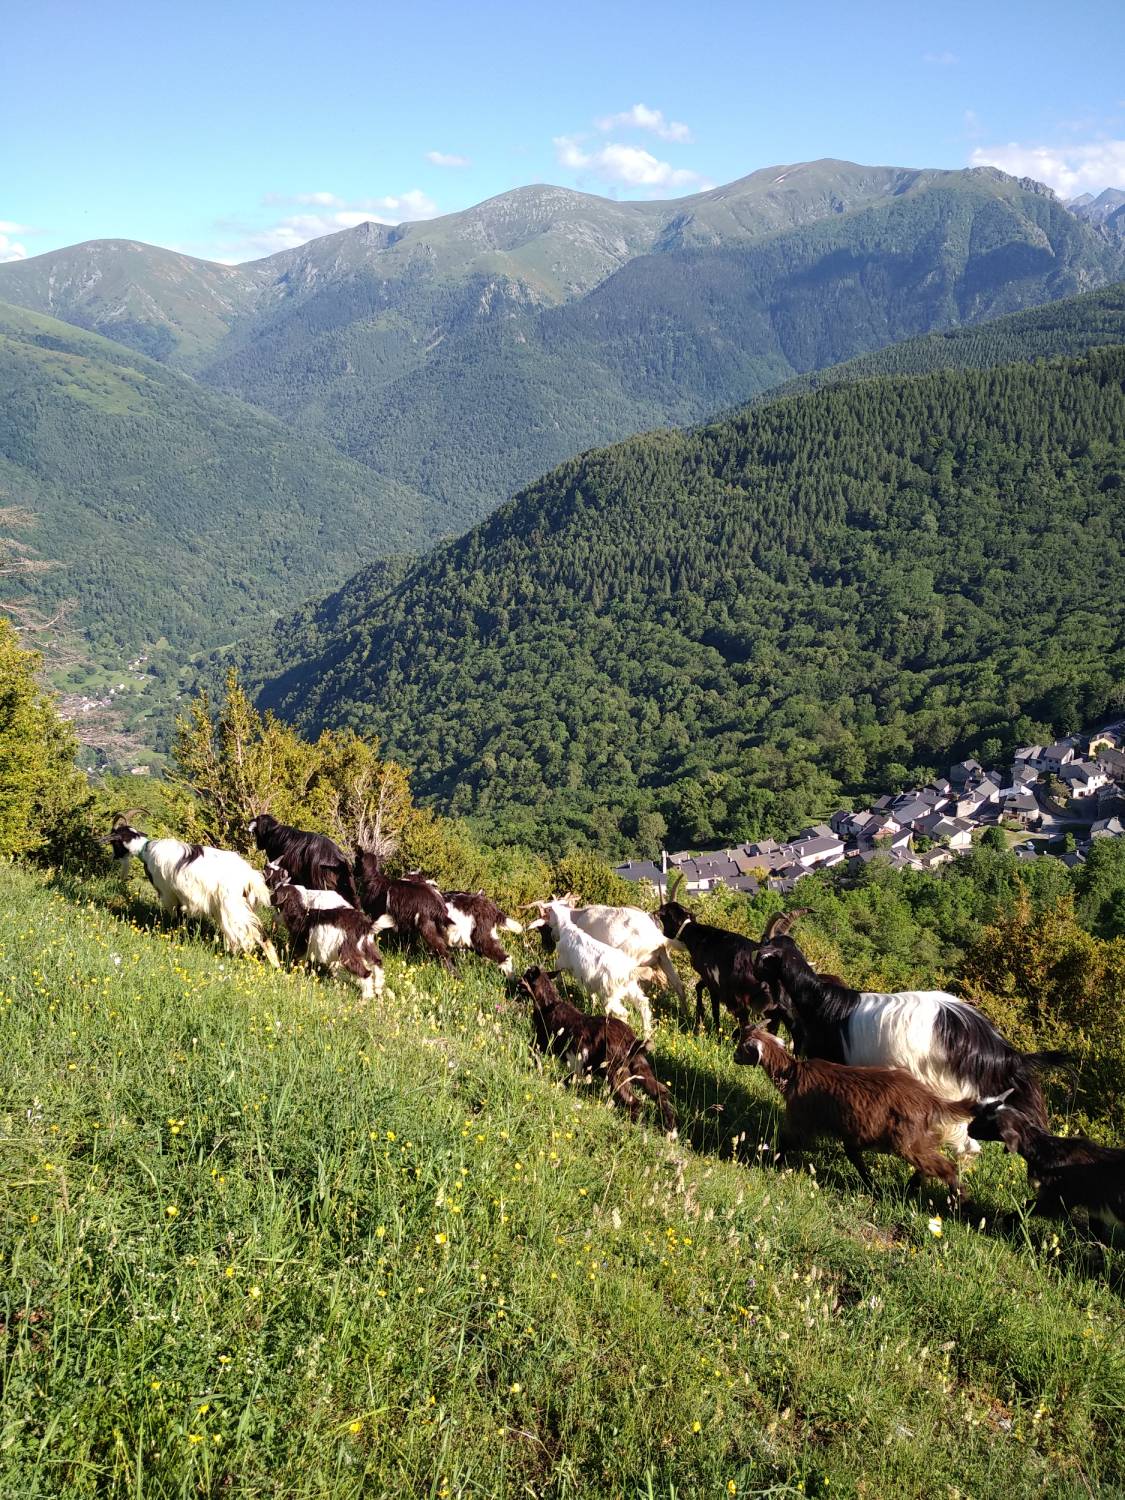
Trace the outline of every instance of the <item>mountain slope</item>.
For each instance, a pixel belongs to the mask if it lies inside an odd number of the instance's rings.
[[[365,224],[241,267],[216,266],[128,242],[97,242],[0,269],[0,296],[98,329],[150,351],[432,497],[442,513],[431,534],[473,523],[506,495],[572,454],[651,426],[698,421],[792,377],[918,334],[973,323],[1125,278],[1125,243],[1074,216],[1047,189],[989,168],[943,172],[823,161],[764,169],[725,186],[679,200],[619,203],[551,186],[525,187],[433,221],[395,226]]]
[[[756,400],[760,404],[822,388],[881,375],[916,375],[943,369],[983,369],[1010,362],[1077,354],[1089,348],[1125,343],[1125,282],[1110,287],[974,325],[904,340],[872,353],[801,376],[769,390]]]
[[[75,621],[103,655],[164,637],[182,649],[228,641],[303,595],[332,585],[354,570],[356,557],[412,548],[433,535],[434,517],[419,496],[342,457],[325,444],[293,436],[277,420],[99,337],[48,318],[0,305],[0,529],[57,565],[45,573],[4,578],[7,597],[30,593],[45,606],[76,595],[79,602]]]
[[[1119,689],[1125,651],[1125,349],[1107,349],[1073,360],[864,382],[772,404],[693,433],[654,433],[563,465],[459,541],[422,560],[392,596],[349,594],[349,615],[315,658],[265,682],[260,700],[307,725],[350,724],[374,730],[414,769],[416,787],[443,806],[486,819],[490,830],[557,844],[574,835],[615,850],[667,823],[673,838],[698,841],[793,828],[840,797],[889,786],[967,746],[990,752],[1043,726],[1064,730],[1101,711]]]
[[[208,366],[203,377],[340,444],[347,453],[440,499],[468,524],[508,493],[574,453],[652,426],[695,422],[786,379],[917,334],[979,321],[1066,296],[1125,274],[1125,250],[1076,220],[1052,194],[991,171],[911,174],[858,203],[765,236],[704,230],[701,212],[576,299],[548,305],[530,283],[507,275],[479,276],[457,285],[421,277],[410,291],[359,275],[291,304],[252,339]]]

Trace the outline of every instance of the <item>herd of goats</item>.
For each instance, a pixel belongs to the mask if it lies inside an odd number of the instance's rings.
[[[165,912],[208,921],[233,953],[259,949],[274,967],[280,963],[258,913],[272,906],[288,933],[291,958],[350,976],[368,1000],[384,986],[378,933],[394,931],[452,968],[451,949],[468,948],[513,976],[513,963],[498,934],[536,929],[554,961],[552,972],[534,965],[511,985],[530,1008],[538,1047],[561,1057],[574,1074],[603,1077],[615,1102],[636,1119],[642,1107],[636,1088],[653,1099],[666,1132],[678,1126],[668,1089],[656,1076],[649,1051],[653,1017],[642,982],[664,983],[684,1000],[684,987],[670,955],[684,952],[697,976],[695,1025],[704,1025],[704,996],[709,994],[716,1033],[724,1005],[738,1023],[735,1062],[762,1067],[785,1103],[778,1155],[822,1136],[835,1137],[868,1189],[872,1184],[863,1151],[896,1154],[914,1168],[914,1183],[937,1178],[957,1203],[961,1192],[957,1168],[941,1147],[962,1158],[978,1153],[981,1141],[999,1141],[1026,1160],[1036,1212],[1057,1218],[1072,1215],[1109,1234],[1125,1224],[1125,1150],[1104,1147],[1080,1136],[1052,1136],[1037,1073],[1068,1060],[1064,1052],[1025,1053],[1012,1046],[975,1007],[942,991],[865,993],[814,970],[789,932],[801,911],[773,917],[759,942],[697,920],[681,902],[667,898],[652,916],[636,907],[580,906],[572,897],[531,903],[535,918],[521,924],[481,892],[445,892],[420,872],[390,879],[374,852],[358,850],[353,861],[326,835],[299,830],[262,813],[247,828],[267,862],[263,875],[238,853],[167,838],[150,839],[119,814],[106,840],[119,863],[138,856]],[[554,980],[564,974],[601,1005],[603,1015],[589,1015],[561,996]],[[637,1008],[642,1034],[629,1026],[627,1003]],[[784,1024],[790,1045],[777,1035]]]

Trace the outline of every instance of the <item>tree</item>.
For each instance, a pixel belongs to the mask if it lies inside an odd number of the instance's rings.
[[[0,616],[0,855],[9,856],[35,853],[51,858],[60,853],[68,841],[77,838],[89,845],[89,834],[82,828],[82,812],[89,798],[85,779],[74,764],[78,746],[73,729],[59,715],[51,697],[40,688],[35,678],[42,661],[37,652],[24,650],[12,622]]]
[[[985,829],[980,841],[982,847],[1002,852],[1007,849],[1007,840],[1003,830],[998,826],[993,825]]]

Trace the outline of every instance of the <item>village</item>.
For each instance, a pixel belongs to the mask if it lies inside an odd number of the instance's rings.
[[[630,861],[616,867],[616,873],[629,881],[647,881],[663,893],[672,874],[681,873],[688,894],[703,893],[721,885],[752,896],[764,888],[788,894],[805,875],[853,862],[856,868],[876,859],[895,869],[931,871],[968,852],[990,827],[1014,837],[1016,858],[1028,860],[1051,855],[1072,866],[1083,862],[1094,839],[1125,837],[1125,719],[1088,734],[1071,736],[1049,745],[1030,745],[1017,749],[1008,768],[987,770],[972,758],[953,765],[947,775],[923,787],[880,797],[871,807],[857,811],[839,810],[826,822],[806,828],[786,843],[766,839],[712,852],[662,852],[659,865],[653,860]]]

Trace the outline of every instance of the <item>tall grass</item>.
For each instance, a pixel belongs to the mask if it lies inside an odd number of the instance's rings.
[[[902,1164],[880,1163],[878,1197],[865,1195],[841,1155],[819,1153],[816,1173],[761,1167],[777,1115],[765,1081],[667,1014],[657,1033],[658,1062],[684,1120],[678,1142],[628,1121],[530,1056],[530,1026],[496,971],[470,957],[453,980],[427,962],[388,958],[389,995],[365,1008],[347,986],[226,958],[203,936],[165,927],[144,894],[111,881],[61,885],[0,866],[1,1231],[0,1495],[9,1496],[444,1496],[1077,1495],[1121,1492],[1125,1363],[1118,1257],[1024,1215],[1023,1167],[991,1149],[972,1177],[973,1212],[937,1223],[935,1205],[905,1196]]]

